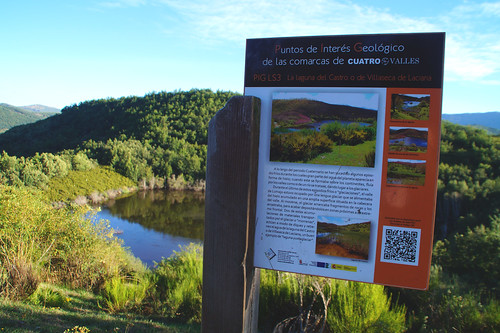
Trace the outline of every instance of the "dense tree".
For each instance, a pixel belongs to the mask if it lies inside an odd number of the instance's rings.
[[[87,155],[81,152],[75,153],[72,151],[65,151],[58,155],[47,153],[36,154],[30,158],[10,156],[4,151],[0,156],[0,185],[21,186],[25,186],[45,189],[51,177],[63,177],[67,175],[69,170],[83,171],[92,169],[97,166],[96,162],[88,158]]]
[[[204,179],[205,173],[208,122],[213,116],[236,93],[194,89],[189,91],[151,93],[143,97],[125,97],[118,99],[106,99],[87,101],[63,109],[61,114],[28,126],[17,127],[0,136],[0,147],[10,155],[30,157],[40,152],[52,153],[56,154],[64,150],[73,151],[72,168],[83,170],[91,166],[80,163],[82,153],[96,160],[102,165],[110,166],[123,175],[136,181],[154,179],[154,177],[168,178],[172,175],[183,175],[188,182]],[[12,169],[10,175],[13,184],[18,177],[18,171]]]
[[[439,239],[445,238],[449,235],[458,232],[464,233],[468,227],[473,228],[483,223],[489,224],[490,218],[500,213],[500,138],[489,135],[484,130],[452,124],[445,121],[442,127],[441,156],[439,169],[438,196],[436,219],[436,234]]]

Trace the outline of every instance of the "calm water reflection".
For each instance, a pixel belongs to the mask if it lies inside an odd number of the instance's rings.
[[[186,245],[192,242],[202,243],[204,230],[204,212],[205,206],[204,193],[189,192],[141,191],[130,196],[107,202],[98,214],[96,218],[109,220],[112,228],[118,231],[117,237],[123,239],[125,246],[129,247],[134,255],[150,266],[155,262],[159,262],[162,257],[169,257],[175,251],[179,251],[179,245]]]

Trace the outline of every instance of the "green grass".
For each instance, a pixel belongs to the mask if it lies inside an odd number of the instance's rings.
[[[393,145],[389,145],[389,151],[408,152],[423,153],[427,152],[427,148],[425,147],[411,146],[394,144]]]
[[[114,277],[106,282],[104,286],[104,290],[100,293],[103,295],[107,311],[114,313],[132,311],[141,308],[141,304],[146,296],[148,290],[151,286],[150,281],[146,276],[139,274],[135,274],[138,276],[124,277]]]
[[[353,146],[342,145],[333,147],[332,152],[324,153],[309,161],[306,163],[313,164],[335,165],[350,166],[366,167],[365,156],[375,150],[375,145],[376,141],[365,141],[367,142]]]
[[[425,168],[417,166],[399,165],[395,163],[389,163],[387,175],[387,182],[390,184],[415,185],[425,185]]]
[[[318,326],[310,323],[316,321],[320,323],[325,321],[325,299],[328,305],[326,321],[329,332],[385,332],[403,332],[405,328],[405,317],[406,309],[402,306],[391,305],[391,299],[382,286],[378,285],[332,279],[268,270],[261,270],[260,294],[259,303],[259,327],[262,332],[272,332],[275,325],[288,319],[293,319],[288,323],[295,323],[294,328],[287,324],[282,326],[292,329],[283,332],[299,332],[299,326],[306,327],[305,332],[318,332]],[[316,330],[312,330],[312,326],[316,326]]]
[[[118,189],[132,187],[136,185],[133,181],[117,173],[108,167],[98,167],[87,171],[70,171],[66,177],[55,177],[50,180],[48,188],[45,192],[47,197],[50,202],[73,200],[79,196],[88,196],[96,192],[104,193],[110,189]]]
[[[414,106],[405,111],[406,110],[403,110],[391,109],[391,119],[408,120],[428,120],[429,118],[429,107]]]
[[[173,333],[190,332],[200,332],[200,326],[193,324],[182,324],[172,323],[160,317],[150,318],[132,314],[110,314],[101,309],[103,299],[90,292],[82,290],[73,290],[43,283],[39,288],[52,291],[54,293],[59,294],[63,301],[59,306],[35,305],[30,302],[21,302],[0,300],[0,332],[59,332],[69,331],[77,326],[88,328],[92,333],[97,332],[169,332]],[[84,332],[86,331],[74,329],[70,332]]]

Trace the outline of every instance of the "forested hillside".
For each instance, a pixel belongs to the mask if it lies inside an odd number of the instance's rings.
[[[438,195],[436,221],[436,232],[439,238],[444,238],[456,232],[465,232],[468,227],[474,227],[481,224],[488,225],[491,218],[500,214],[500,137],[489,135],[483,130],[466,126],[455,125],[445,121],[442,127],[438,190]]]
[[[187,92],[168,92],[152,93],[142,97],[125,97],[118,99],[105,99],[88,101],[64,108],[61,114],[33,124],[16,127],[0,136],[0,149],[11,155],[29,157],[38,152],[57,153],[67,149],[85,152],[89,157],[95,159],[102,165],[112,166],[117,171],[134,180],[149,179],[154,176],[167,178],[173,175],[182,175],[191,181],[204,178],[205,168],[208,121],[236,93],[194,89]]]
[[[32,107],[36,107],[31,105],[31,108],[25,107],[18,107],[3,103],[0,103],[0,133],[1,133],[15,126],[31,123],[44,119],[53,115],[57,113],[58,109],[48,109],[41,112],[40,109],[40,105],[38,109]]]

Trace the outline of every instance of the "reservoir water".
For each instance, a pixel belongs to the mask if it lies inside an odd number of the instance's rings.
[[[392,145],[401,143],[407,146],[414,144],[419,147],[427,147],[427,141],[426,139],[411,137],[404,137],[402,138],[394,139],[390,139],[388,143]]]
[[[305,129],[312,129],[318,132],[320,131],[322,126],[326,124],[331,123],[337,122],[343,125],[348,125],[352,123],[356,123],[363,127],[372,125],[370,123],[358,122],[347,121],[339,120],[324,120],[316,122],[312,123],[306,124],[305,125],[298,128],[291,127],[285,128],[279,128],[279,133],[283,133],[294,132],[299,131]]]
[[[116,232],[116,236],[124,241],[124,246],[130,248],[131,252],[149,266],[153,266],[155,262],[159,262],[163,257],[167,258],[175,251],[179,251],[181,246],[185,246],[192,242],[197,243],[202,243],[204,230],[204,213],[205,208],[204,193],[180,191],[169,192],[165,191],[140,191],[129,196],[110,201],[101,206],[101,211],[97,213],[97,218],[109,220],[110,225]]]
[[[410,110],[413,107],[415,107],[419,105],[420,103],[420,101],[404,101],[403,104],[403,110],[406,111]]]

